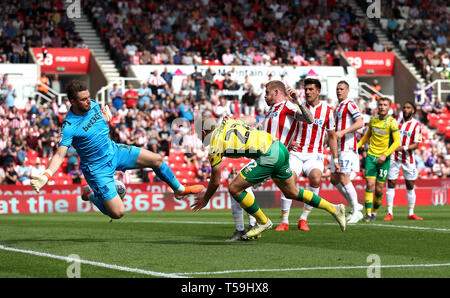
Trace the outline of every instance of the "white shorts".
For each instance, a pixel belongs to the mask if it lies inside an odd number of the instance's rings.
[[[415,165],[416,164],[404,163],[397,161],[395,161],[391,159],[390,164],[390,168],[389,170],[387,179],[390,180],[397,180],[401,167],[403,170],[403,176],[406,180],[413,181],[417,179],[418,172]]]
[[[347,174],[351,174],[352,172],[356,172],[355,173],[360,171],[360,164],[358,155],[353,151],[339,151],[338,156],[339,163],[340,167],[340,173]],[[336,169],[333,161],[332,159],[330,163],[330,168],[332,173],[335,173]]]
[[[311,153],[305,153],[292,151],[289,153],[289,157],[290,169],[296,173],[299,178],[303,170],[306,176],[310,176],[309,175],[313,169],[319,169],[323,174],[324,168],[324,159],[323,154]]]

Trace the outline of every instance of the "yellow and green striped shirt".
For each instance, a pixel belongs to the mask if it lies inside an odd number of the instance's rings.
[[[229,120],[225,121],[222,121],[221,125],[214,130],[211,137],[209,153],[209,159],[212,167],[213,167],[221,162],[223,157],[237,158],[244,157],[255,159],[268,152],[269,148],[276,139],[276,138],[264,131],[254,129],[245,124],[243,120]]]

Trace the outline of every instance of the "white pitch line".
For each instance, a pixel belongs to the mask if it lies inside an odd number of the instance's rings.
[[[369,266],[352,266],[330,267],[316,267],[294,268],[268,269],[257,269],[229,270],[225,271],[205,272],[200,272],[178,273],[172,273],[178,275],[215,275],[235,273],[243,273],[266,272],[272,272],[295,271],[303,271],[326,270],[338,270],[359,269],[363,269],[372,268],[375,266],[371,265]],[[380,265],[379,268],[396,268],[419,267],[435,267],[450,266],[450,263],[443,264],[416,264],[394,265]]]
[[[158,272],[145,270],[136,268],[132,268],[121,266],[91,261],[55,255],[47,253],[38,252],[30,250],[26,250],[8,247],[0,245],[0,250],[8,251],[27,254],[55,259],[56,259],[68,262],[78,262],[84,264],[116,270],[142,274],[160,277],[175,278],[185,278],[188,276],[180,276],[175,274]]]
[[[179,224],[201,224],[222,225],[233,225],[236,223],[229,221],[230,222],[195,221],[171,220],[131,220],[126,222],[139,223],[156,223]],[[373,223],[369,224],[348,224],[348,228],[357,226],[362,227],[382,227],[393,228],[406,229],[425,230],[445,232],[450,232],[450,229],[446,228],[421,227],[415,226],[398,225],[384,224],[376,224]],[[309,225],[336,225],[336,223],[330,223],[309,223]],[[296,224],[290,224],[290,226],[296,226]],[[278,224],[275,221],[274,224]]]

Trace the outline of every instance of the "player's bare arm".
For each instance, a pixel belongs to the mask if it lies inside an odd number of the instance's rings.
[[[220,162],[219,164],[218,164],[212,168],[211,173],[210,180],[208,184],[207,189],[204,195],[205,196],[197,197],[195,200],[194,204],[191,205],[192,211],[196,211],[200,210],[206,206],[213,195],[217,190],[220,184],[221,180],[221,168],[222,166]]]
[[[419,143],[414,143],[408,146],[402,146],[396,147],[398,148],[394,151],[402,151],[415,150],[419,147]]]
[[[329,130],[331,131],[327,131],[328,137],[328,143],[330,147],[331,153],[335,167],[336,167],[336,172],[339,173],[340,171],[340,167],[338,159],[338,152],[337,139],[336,132],[333,130]]]
[[[39,192],[42,187],[45,186],[53,174],[57,172],[63,162],[67,152],[68,148],[67,146],[61,146],[63,145],[59,146],[55,154],[51,159],[49,162],[48,167],[44,173],[39,175],[31,175],[31,180],[30,184],[36,192]]]
[[[347,128],[343,130],[339,131],[336,132],[336,137],[340,139],[341,138],[345,135],[349,133],[352,133],[362,128],[364,125],[362,117],[358,117],[353,124]]]
[[[62,146],[59,146],[56,152],[49,162],[48,167],[48,169],[52,171],[53,173],[57,172],[63,162],[68,150],[68,147],[66,146],[60,145]]]
[[[286,90],[291,99],[297,104],[301,112],[301,114],[296,114],[296,118],[297,120],[305,122],[309,124],[313,123],[314,118],[311,112],[307,109],[305,105],[298,100],[298,95],[295,89],[289,87]]]

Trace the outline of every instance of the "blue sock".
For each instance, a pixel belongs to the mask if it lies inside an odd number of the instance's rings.
[[[104,214],[108,216],[110,216],[108,211],[106,210],[105,206],[104,206],[102,201],[94,194],[96,193],[91,193],[88,197],[95,206]]]
[[[165,182],[176,192],[181,187],[181,183],[178,181],[170,167],[164,162],[162,162],[161,166],[157,168],[153,168],[153,170],[158,177]]]

